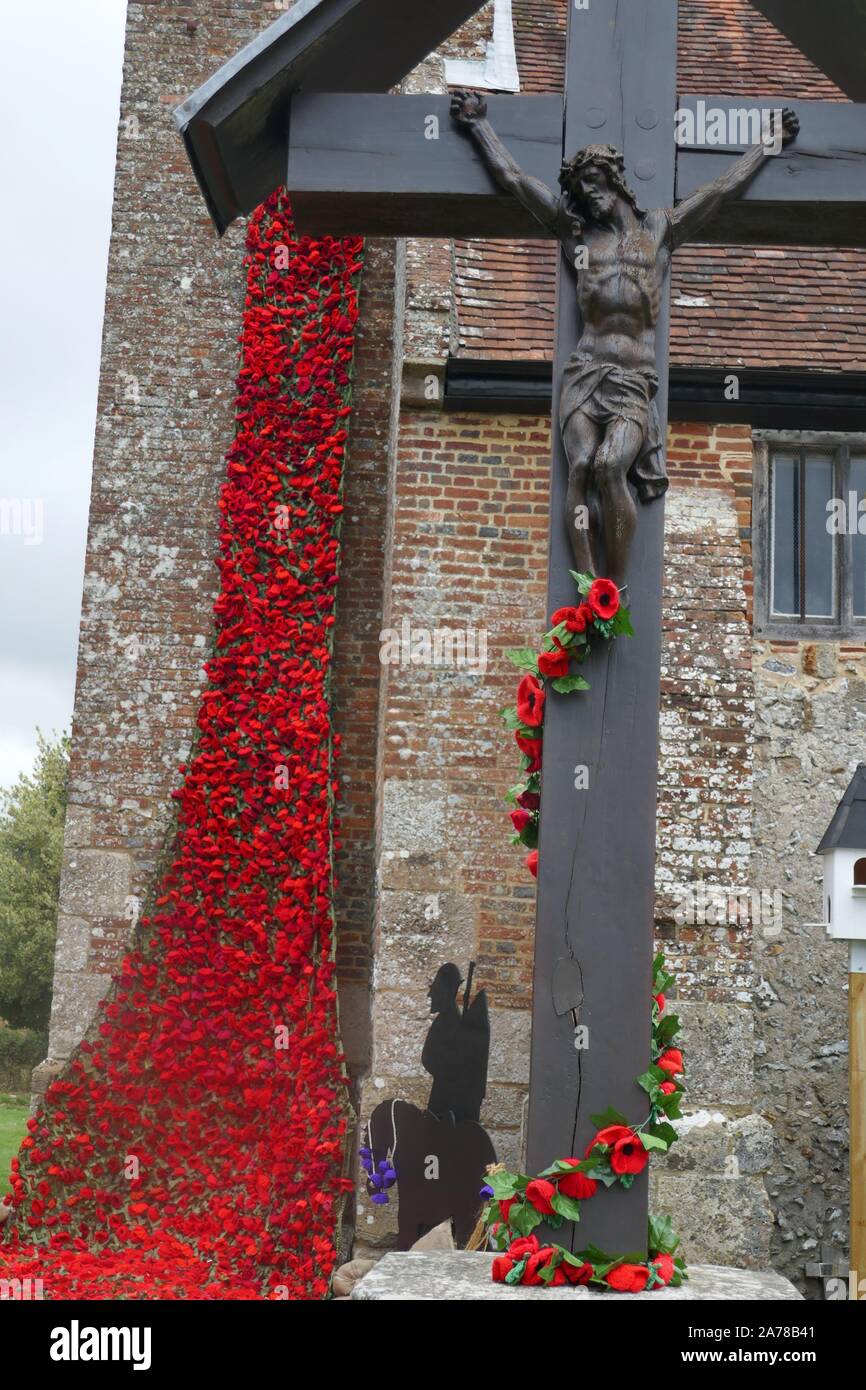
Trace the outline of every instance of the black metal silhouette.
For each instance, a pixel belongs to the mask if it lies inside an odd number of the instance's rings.
[[[497,1161],[493,1144],[478,1120],[486,1089],[490,1034],[488,1003],[484,989],[471,999],[474,966],[471,962],[461,1009],[456,995],[463,981],[458,967],[450,962],[440,968],[430,986],[430,1010],[434,1017],[422,1053],[422,1065],[434,1078],[426,1111],[400,1099],[384,1100],[370,1115],[363,1152],[367,1174],[378,1174],[383,1163],[396,1173],[399,1249],[409,1249],[424,1233],[450,1219],[458,1246],[465,1245],[475,1226],[483,1200],[481,1193],[487,1166]],[[379,1206],[388,1195],[369,1177],[366,1190]]]
[[[472,981],[475,965],[471,962],[461,1012],[456,998],[462,979],[458,967],[451,963],[442,965],[430,987],[430,1012],[435,1016],[422,1051],[422,1066],[434,1078],[427,1109],[432,1114],[442,1119],[450,1114],[455,1121],[470,1120],[478,1122],[486,1089],[490,1034],[489,1013],[486,992],[482,989],[470,1004]]]

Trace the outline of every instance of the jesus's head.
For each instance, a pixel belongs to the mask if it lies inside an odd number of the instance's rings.
[[[576,215],[583,220],[596,223],[610,223],[615,214],[617,202],[621,200],[629,205],[636,215],[642,215],[636,197],[625,181],[623,156],[613,147],[608,145],[590,145],[562,164],[559,181],[569,200]]]

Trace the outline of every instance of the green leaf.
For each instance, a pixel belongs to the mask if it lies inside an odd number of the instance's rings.
[[[651,1133],[662,1140],[668,1148],[677,1141],[679,1137],[675,1128],[666,1122],[662,1122],[651,1126]]]
[[[587,572],[577,572],[570,570],[569,572],[572,578],[576,581],[580,594],[585,597],[588,593],[594,581],[594,576]]]
[[[542,1214],[530,1203],[524,1202],[512,1208],[509,1221],[511,1228],[524,1236],[528,1236],[542,1221]]]
[[[566,1160],[557,1160],[537,1175],[540,1177],[548,1177],[554,1175],[558,1175],[575,1171],[575,1164]]]
[[[659,1096],[657,1103],[662,1109],[669,1119],[678,1119],[682,1118],[682,1113],[680,1108],[683,1094],[680,1090],[679,1091]]]
[[[591,1115],[590,1119],[593,1125],[599,1130],[606,1128],[612,1125],[617,1125],[628,1126],[629,1122],[621,1113],[612,1107],[608,1107],[603,1113]]]
[[[643,1131],[639,1136],[644,1148],[648,1151],[657,1150],[666,1152],[669,1146],[667,1142],[657,1135]]]
[[[527,1257],[522,1258],[505,1277],[505,1283],[514,1286],[519,1284],[526,1267],[527,1261]]]
[[[672,1041],[675,1036],[680,1032],[680,1020],[675,1014],[665,1014],[656,1027],[656,1033],[658,1038],[666,1044]]]
[[[498,1201],[508,1200],[519,1192],[519,1175],[504,1171],[487,1175],[487,1183],[492,1189],[494,1198]]]
[[[520,669],[524,670],[536,675],[538,674],[537,657],[537,653],[531,649],[527,648],[521,649],[513,649],[506,652],[506,656],[509,661]]]
[[[574,634],[570,633],[565,624],[562,622],[545,634],[543,641],[543,649],[548,652],[555,650],[557,644],[554,639],[558,639],[560,645],[566,647],[570,645]]]
[[[513,805],[517,803],[518,799],[527,789],[527,783],[524,781],[517,783],[506,792],[504,799],[507,803]]]
[[[625,607],[620,607],[610,624],[611,632],[613,636],[634,636],[634,630],[630,618],[630,611]]]
[[[651,1096],[658,1087],[666,1078],[666,1073],[660,1068],[653,1065],[644,1073],[636,1079],[637,1084]]]
[[[559,693],[564,694],[568,694],[577,691],[586,690],[590,688],[589,684],[581,675],[573,674],[568,676],[554,679],[552,683],[553,689]]]
[[[515,706],[503,708],[500,712],[500,716],[507,729],[516,729],[521,723]]]
[[[525,846],[530,849],[537,848],[539,840],[539,828],[536,820],[527,824],[519,833],[518,840]]]
[[[554,1252],[549,1261],[539,1272],[539,1276],[545,1285],[549,1285],[554,1276],[556,1270],[562,1261],[562,1253],[560,1247],[554,1247]]]
[[[648,1247],[653,1253],[673,1254],[679,1244],[679,1239],[673,1231],[672,1224],[669,1216],[665,1215],[657,1216],[650,1215],[648,1226]]]
[[[568,1221],[576,1222],[580,1220],[580,1204],[579,1200],[557,1192],[555,1196],[551,1199],[551,1203],[556,1213]]]

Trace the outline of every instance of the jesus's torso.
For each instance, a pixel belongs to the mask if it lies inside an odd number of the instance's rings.
[[[587,226],[582,241],[574,244],[573,257],[577,257],[578,247],[586,247],[586,265],[577,270],[577,298],[583,329],[577,350],[598,360],[611,362],[631,370],[652,370],[655,362],[655,332],[661,307],[664,282],[670,255],[665,240],[665,225],[659,221],[664,214],[648,213],[633,232],[620,235],[603,228]]]

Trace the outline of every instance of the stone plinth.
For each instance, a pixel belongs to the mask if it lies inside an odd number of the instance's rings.
[[[482,1252],[469,1253],[456,1251],[388,1253],[353,1289],[351,1299],[374,1301],[412,1300],[529,1300],[534,1299],[583,1301],[600,1299],[625,1305],[642,1301],[763,1301],[802,1300],[802,1295],[788,1280],[772,1271],[753,1271],[713,1265],[690,1266],[688,1282],[678,1288],[668,1287],[635,1295],[618,1294],[580,1287],[512,1287],[493,1283],[490,1273],[493,1254]]]

